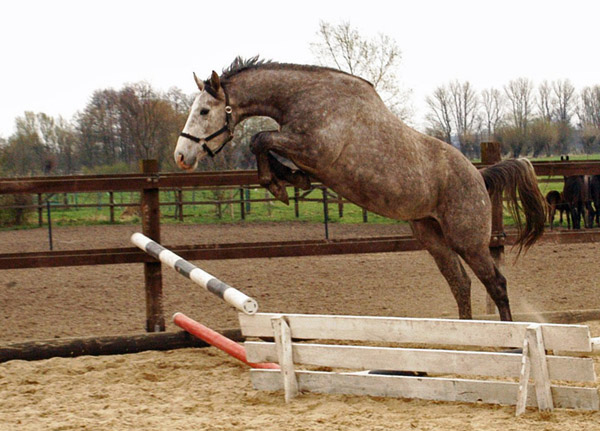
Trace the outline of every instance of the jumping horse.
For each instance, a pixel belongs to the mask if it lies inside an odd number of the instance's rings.
[[[496,304],[501,320],[512,320],[505,278],[495,264],[489,249],[491,233],[491,197],[506,190],[513,205],[518,206],[517,193],[526,218],[518,238],[519,251],[532,245],[543,233],[546,207],[532,165],[525,159],[506,160],[480,171],[454,147],[406,126],[385,105],[371,84],[361,78],[331,68],[270,62],[253,58],[244,61],[239,57],[219,76],[215,71],[205,82],[194,76],[200,92],[195,100],[174,152],[176,164],[184,170],[194,169],[200,159],[217,154],[232,138],[235,125],[250,116],[267,116],[279,123],[279,130],[259,132],[252,137],[250,148],[257,160],[259,183],[270,190],[278,200],[289,202],[285,186],[289,184],[304,188],[309,187],[311,178],[321,182],[342,196],[367,210],[390,218],[408,221],[415,236],[431,254],[450,287],[457,303],[460,318],[471,318],[471,281],[461,262],[460,257],[470,266]],[[293,171],[274,157],[273,153],[292,161],[299,168]]]

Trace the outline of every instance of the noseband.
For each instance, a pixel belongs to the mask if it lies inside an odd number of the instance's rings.
[[[220,152],[225,146],[228,143],[233,139],[233,134],[230,129],[230,125],[232,114],[232,109],[229,103],[228,95],[223,89],[225,96],[225,100],[226,104],[225,111],[226,116],[225,121],[225,125],[220,129],[204,138],[200,138],[184,132],[180,132],[180,136],[191,140],[196,143],[203,141],[202,148],[211,158]],[[226,132],[229,132],[229,137],[214,151],[210,149],[206,143]],[[210,87],[206,86],[205,89],[209,94],[217,99],[217,95]]]

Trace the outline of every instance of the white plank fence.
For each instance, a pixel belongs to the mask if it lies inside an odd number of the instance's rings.
[[[481,402],[494,404],[517,405],[517,416],[528,406],[548,411],[556,407],[589,410],[599,410],[599,402],[593,360],[584,354],[591,354],[594,342],[587,326],[550,324],[433,319],[287,314],[258,313],[254,315],[239,315],[243,335],[247,337],[275,338],[275,342],[246,341],[245,346],[248,360],[252,362],[279,362],[281,370],[251,370],[252,385],[261,390],[284,390],[286,401],[291,400],[300,391],[414,398],[444,401]],[[427,373],[427,376],[417,376],[368,374],[368,370],[398,371]],[[327,367],[335,371],[308,371],[300,366]],[[502,352],[508,348],[523,348],[523,354]],[[302,340],[328,340],[328,343],[300,342]],[[383,347],[373,347],[373,343],[388,344]],[[363,342],[352,344],[347,341]]]

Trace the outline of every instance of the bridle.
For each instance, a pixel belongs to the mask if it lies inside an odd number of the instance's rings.
[[[223,90],[225,97],[225,112],[226,116],[225,121],[225,125],[220,129],[204,138],[200,138],[184,132],[180,132],[180,136],[191,140],[196,143],[203,141],[202,148],[211,158],[220,152],[225,146],[228,143],[233,139],[233,134],[230,129],[230,124],[232,116],[232,109],[229,103],[229,99],[227,93]],[[226,132],[230,132],[228,138],[213,152],[206,143]],[[217,98],[217,95],[212,88],[206,85],[205,91],[215,98]]]

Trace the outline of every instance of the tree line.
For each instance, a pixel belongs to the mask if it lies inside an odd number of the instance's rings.
[[[158,158],[162,170],[175,170],[172,160],[173,147],[187,117],[193,98],[175,87],[164,93],[156,90],[146,83],[128,84],[119,90],[107,89],[95,91],[86,106],[70,121],[40,113],[27,112],[16,120],[16,132],[0,144],[0,175],[5,176],[23,176],[44,174],[115,173],[135,170],[138,159]],[[600,151],[600,86],[586,87],[577,92],[569,80],[545,81],[536,88],[528,78],[511,80],[502,90],[493,88],[477,92],[469,82],[454,81],[436,88],[427,99],[427,133],[456,146],[469,157],[478,157],[480,141],[496,140],[502,143],[504,152],[514,157],[529,155],[534,157],[575,152],[594,153]],[[276,123],[268,118],[254,118],[246,121],[236,128],[234,140],[218,158],[204,162],[200,169],[253,169],[256,165],[247,145],[251,136],[261,130],[277,129]]]
[[[600,85],[586,87],[578,92],[569,80],[544,81],[536,87],[529,78],[518,78],[511,81],[501,89],[492,88],[477,92],[469,82],[454,81],[436,88],[426,100],[427,106],[428,133],[456,146],[468,156],[476,158],[479,154],[480,141],[495,140],[502,143],[504,153],[516,157],[527,155],[535,157],[580,152],[590,154],[600,151]]]
[[[137,171],[138,160],[152,158],[159,160],[161,170],[175,170],[172,153],[178,136],[185,124],[194,96],[183,93],[180,89],[172,88],[166,92],[158,91],[146,82],[125,85],[121,90],[105,89],[95,91],[86,106],[70,122],[61,117],[55,118],[44,113],[26,112],[15,120],[16,130],[9,138],[0,142],[0,176],[29,176],[33,175],[91,173],[101,174]],[[255,167],[255,162],[248,148],[249,138],[260,130],[274,129],[278,126],[271,119],[259,117],[247,120],[236,128],[234,141],[216,159],[206,160],[199,169],[251,169]]]
[[[80,172],[97,172],[126,169],[140,159],[154,157],[165,160],[173,141],[183,126],[192,98],[175,87],[166,92],[157,91],[146,83],[124,85],[120,90],[104,89],[95,91],[86,106],[70,122],[61,117],[55,118],[43,113],[26,112],[15,120],[16,130],[3,144],[0,153],[2,175],[30,175],[56,173],[69,174]]]

